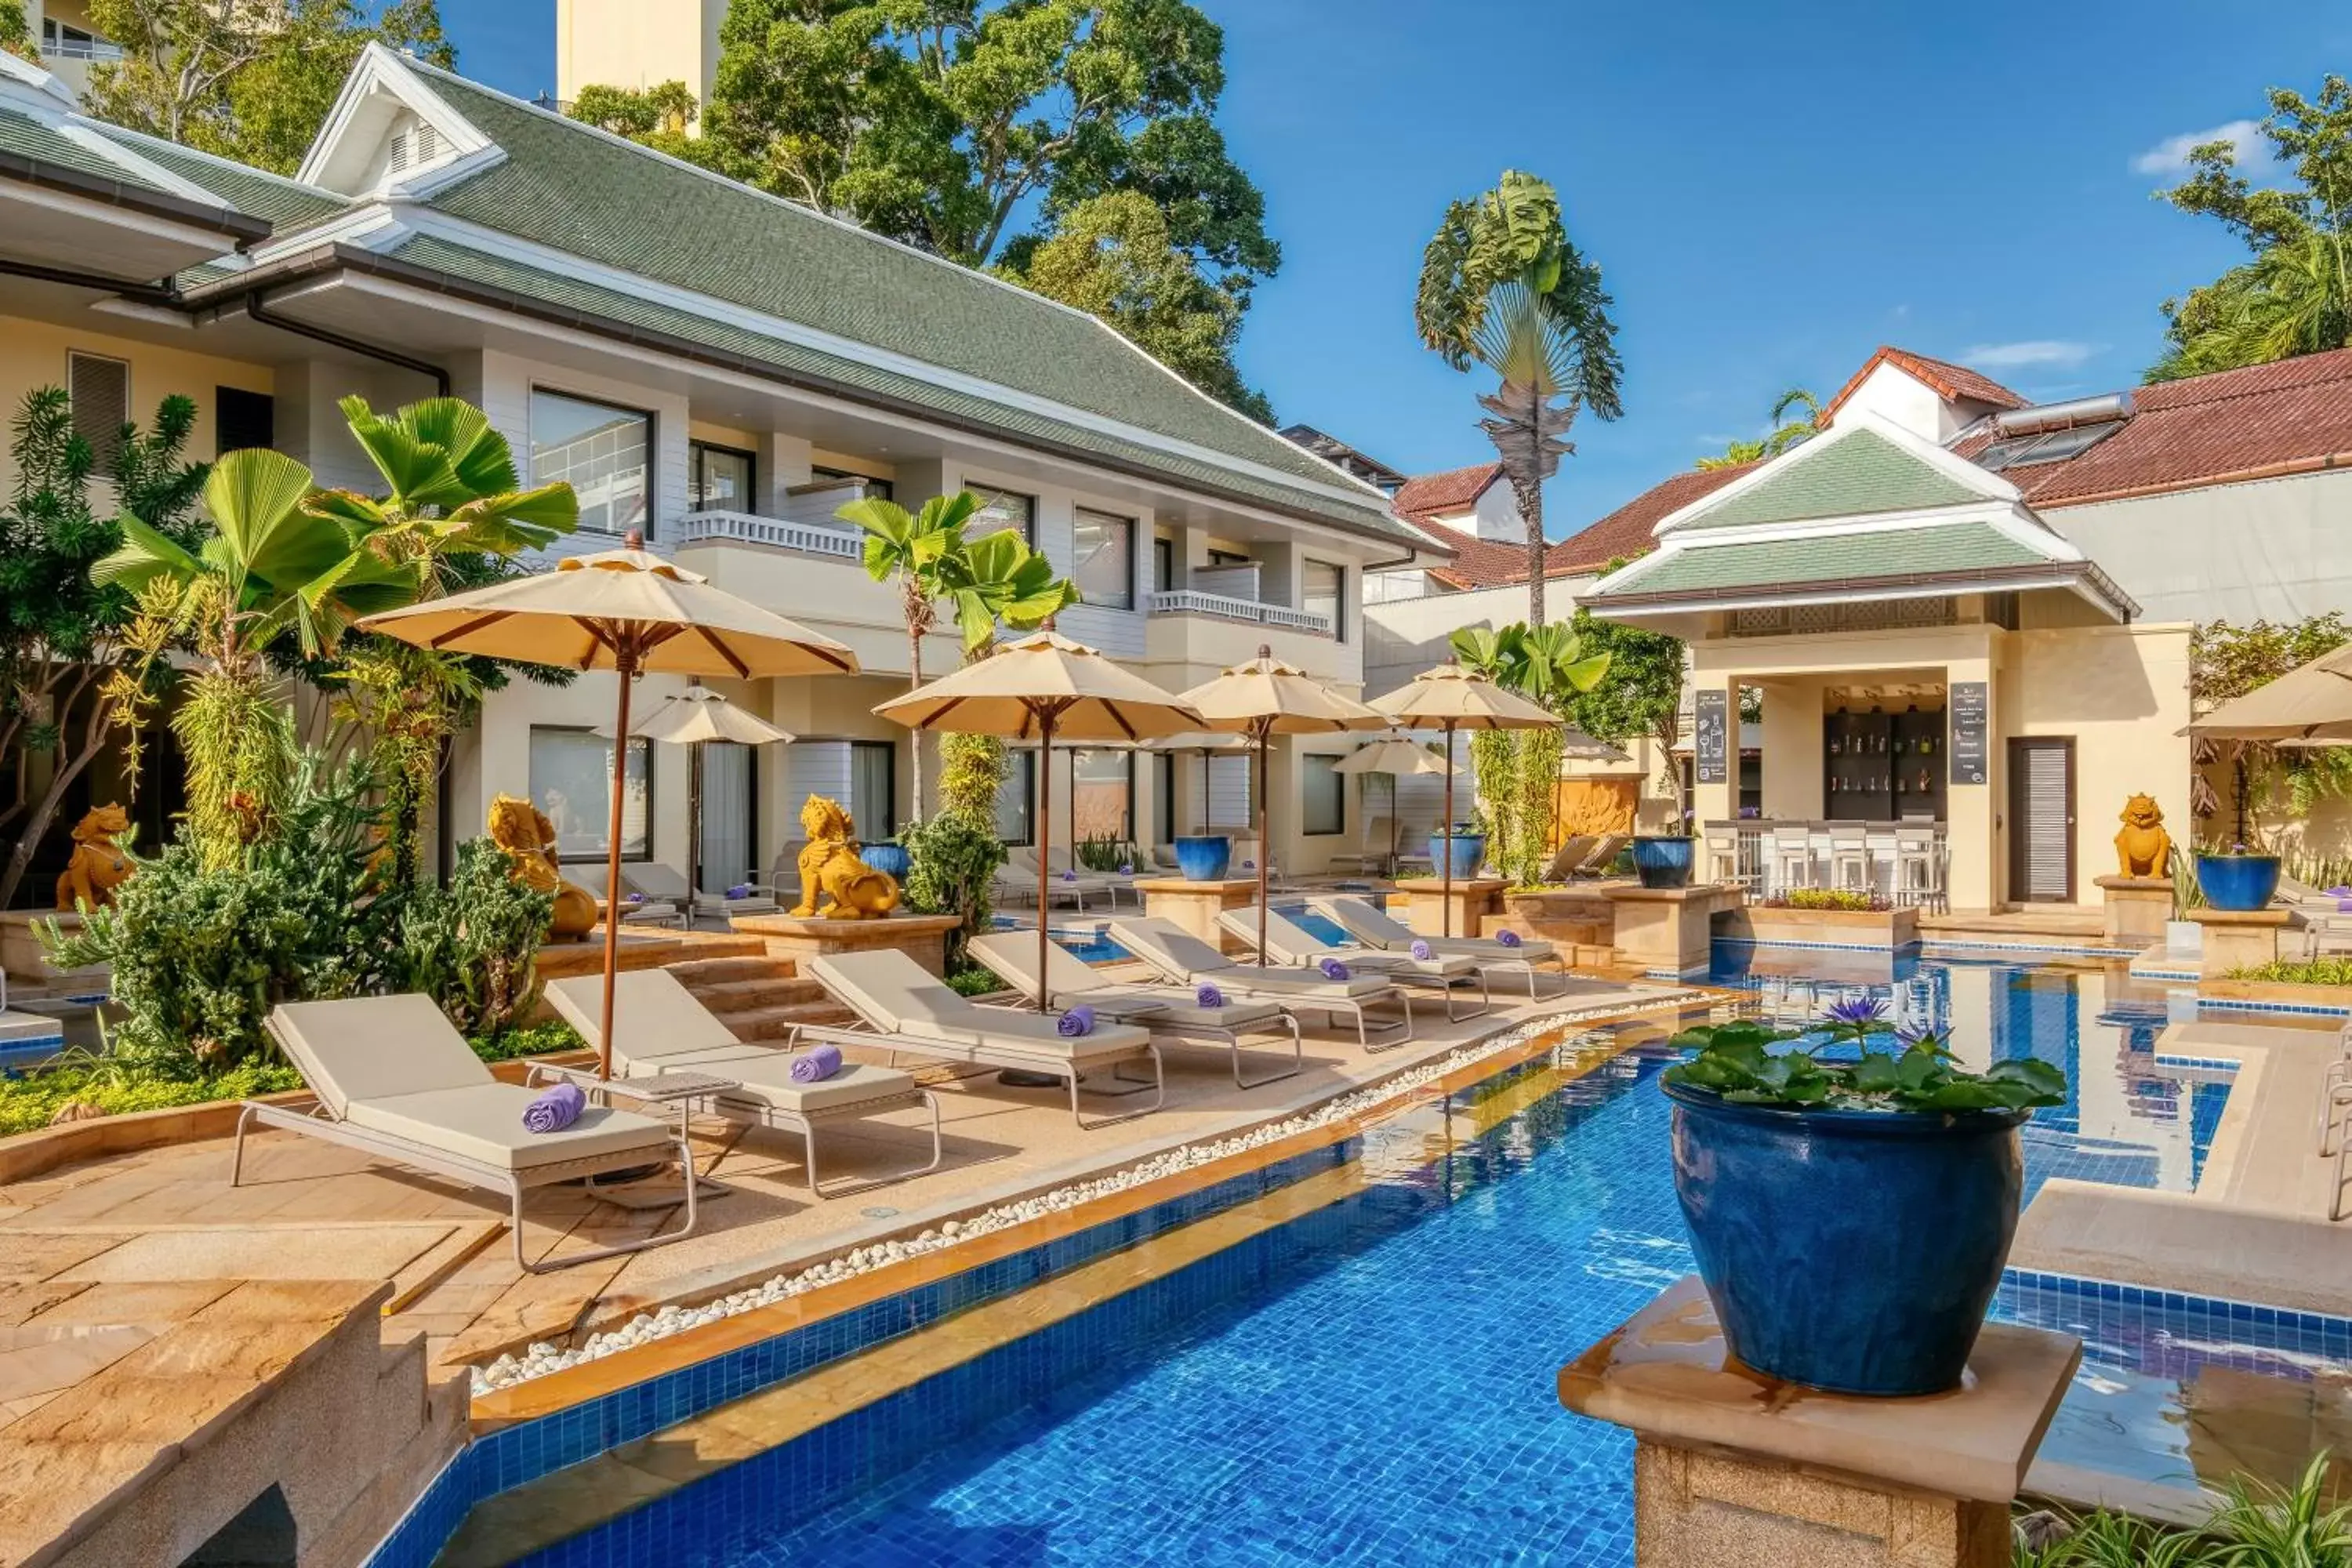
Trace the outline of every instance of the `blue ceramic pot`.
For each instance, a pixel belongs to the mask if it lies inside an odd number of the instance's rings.
[[[1679,888],[1689,884],[1694,864],[1694,840],[1677,836],[1635,836],[1631,846],[1633,864],[1643,888]]]
[[[1177,837],[1173,845],[1179,868],[1185,879],[1195,881],[1223,880],[1226,878],[1231,860],[1232,842],[1230,836]]]
[[[1483,861],[1487,840],[1486,835],[1475,833],[1456,833],[1452,835],[1433,834],[1427,842],[1433,875],[1443,877],[1447,874],[1448,857],[1451,864],[1451,877],[1456,880],[1475,878]]]
[[[906,879],[910,865],[910,852],[903,846],[896,843],[885,842],[865,845],[860,851],[860,859],[872,869],[885,873],[902,883]]]
[[[2000,1279],[2018,1218],[2023,1176],[2018,1131],[2030,1111],[1982,1111],[1944,1116],[1855,1110],[1798,1110],[1731,1104],[1705,1090],[1669,1083],[1676,1189],[1698,1265],[1731,1352],[1750,1369],[1795,1384],[1858,1395],[1921,1395],[1958,1385]]]
[[[2196,863],[2198,879],[2209,904],[2216,910],[2238,911],[2258,910],[2266,908],[2275,893],[2282,871],[2279,857],[2257,855],[2198,855]]]

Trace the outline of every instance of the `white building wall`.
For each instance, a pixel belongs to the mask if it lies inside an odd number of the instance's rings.
[[[1933,389],[1893,363],[1880,363],[1837,412],[1841,418],[1851,410],[1872,411],[1926,439],[1942,443],[1955,435],[1975,416],[1952,407]]]
[[[2146,620],[2294,621],[2332,610],[2352,615],[2352,539],[2345,521],[2352,513],[2352,472],[2326,472],[2045,510],[2041,517],[2104,568],[2140,605]]]

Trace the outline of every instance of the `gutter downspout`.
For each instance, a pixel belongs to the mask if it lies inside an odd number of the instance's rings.
[[[436,383],[437,396],[447,398],[454,393],[451,374],[439,364],[403,354],[329,330],[272,313],[266,307],[266,290],[255,289],[245,295],[245,313],[252,321],[366,358],[375,359],[430,378]]]

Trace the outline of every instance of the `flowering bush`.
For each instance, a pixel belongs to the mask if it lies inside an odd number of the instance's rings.
[[[1762,907],[1804,910],[1887,911],[1892,908],[1890,900],[1883,895],[1853,889],[1796,889],[1775,894],[1761,901]]]

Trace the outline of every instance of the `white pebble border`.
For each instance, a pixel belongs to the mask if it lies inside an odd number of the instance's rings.
[[[472,1392],[480,1395],[738,1315],[878,1268],[1352,1117],[1474,1063],[1578,1022],[1622,1016],[1628,1009],[1622,1005],[1545,1015],[1288,1118],[1213,1141],[1176,1147],[1126,1168],[927,1228],[913,1237],[876,1242],[789,1276],[782,1275],[697,1307],[664,1306],[568,1350],[546,1342],[532,1342],[520,1359],[509,1352],[472,1370]],[[1640,1004],[1644,1012],[1673,1003],[1705,1001],[1702,992],[1671,992]]]

